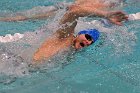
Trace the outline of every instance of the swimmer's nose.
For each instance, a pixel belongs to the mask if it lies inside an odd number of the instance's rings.
[[[83,43],[88,46],[89,45],[93,42],[92,41],[88,41],[88,40]]]

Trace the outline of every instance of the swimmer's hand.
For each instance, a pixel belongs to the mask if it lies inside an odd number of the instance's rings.
[[[122,26],[122,21],[127,21],[128,20],[128,16],[126,16],[126,14],[121,11],[117,11],[115,12],[108,12],[106,18],[107,16],[107,18],[110,22],[120,26]]]

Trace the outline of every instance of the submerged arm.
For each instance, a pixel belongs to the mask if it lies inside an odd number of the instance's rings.
[[[42,19],[47,18],[51,16],[54,16],[55,15],[57,10],[52,10],[54,11],[50,11],[46,13],[39,14],[29,17],[24,16],[20,15],[14,16],[15,17],[10,17],[0,18],[0,21],[5,21],[9,22],[16,21],[22,21],[29,20]]]

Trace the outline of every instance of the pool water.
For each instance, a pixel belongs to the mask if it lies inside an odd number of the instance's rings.
[[[28,68],[25,64],[19,65],[14,63],[15,61],[20,62],[22,61],[19,57],[15,57],[10,60],[5,60],[0,63],[0,68],[1,72],[0,79],[0,93],[140,93],[140,62],[139,64],[140,56],[139,52],[140,50],[140,20],[130,21],[123,24],[125,25],[121,27],[115,26],[108,27],[106,30],[113,32],[101,36],[100,40],[93,45],[88,47],[81,50],[76,53],[72,54],[67,53],[67,56],[62,54],[52,60],[50,64],[44,64],[36,68]],[[58,2],[67,2],[71,0],[41,0],[43,1],[35,0],[30,0],[30,2],[27,0],[1,0],[0,3],[1,9],[0,7],[1,16],[5,16],[3,14],[11,13],[26,10],[36,6],[43,6],[52,5]],[[45,24],[51,23],[47,20],[34,20],[36,21],[28,20],[30,21],[16,22],[0,22],[1,27],[0,28],[0,35],[19,33],[33,32],[40,29]],[[21,42],[8,43],[4,44],[0,44],[0,54],[6,51],[7,54],[14,56],[10,53],[19,53],[28,48],[28,47],[32,48],[37,44],[32,43],[32,39],[37,40],[33,38],[29,38],[30,43],[26,43],[26,39]],[[140,12],[140,0],[126,0],[127,6],[122,9],[129,14],[134,13]],[[76,31],[85,28],[89,26],[89,25],[82,23],[76,27]],[[101,30],[105,30],[99,25],[91,25],[93,27],[98,28]],[[1,47],[9,47],[5,51],[1,50]],[[30,50],[27,54],[30,58]],[[84,19],[80,19],[81,21],[86,20]],[[23,49],[22,51],[19,49]],[[31,44],[32,46],[28,45]]]

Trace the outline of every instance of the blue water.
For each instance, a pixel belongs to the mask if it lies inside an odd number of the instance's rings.
[[[107,42],[107,40],[102,40],[102,39],[93,45],[67,57],[61,60],[69,63],[64,63],[60,65],[60,59],[55,59],[56,63],[55,66],[48,70],[45,66],[40,68],[40,70],[31,72],[30,75],[27,75],[19,77],[6,76],[6,75],[0,77],[0,93],[140,93],[140,62],[139,64],[140,56],[139,52],[140,50],[140,21],[136,21],[132,21],[125,23],[124,27],[121,28],[117,27],[113,27],[113,29],[118,29],[126,31],[131,33],[132,32],[136,38],[136,39],[131,40],[133,37],[125,35],[116,31],[117,34],[111,34],[109,39],[112,38],[111,36],[116,36],[115,42]],[[0,2],[1,6],[0,11],[7,10],[5,11],[15,12],[24,10],[29,9],[36,6],[43,5],[52,5],[59,1],[61,2],[64,0],[41,0],[43,1],[35,0],[30,0],[30,2],[27,0],[16,0],[16,3],[14,2],[15,0],[1,0]],[[8,33],[12,34],[18,32],[23,33],[29,31],[33,32],[34,31],[44,24],[48,24],[45,20],[30,21],[18,22],[19,23],[14,22],[10,23],[11,22],[0,22],[1,27],[0,28],[0,35],[4,35]],[[137,0],[127,0],[128,6],[122,9],[128,13],[135,13],[140,12],[140,2],[133,2]],[[114,44],[116,42],[118,44],[122,44],[122,48]],[[135,43],[134,45],[131,43]]]

